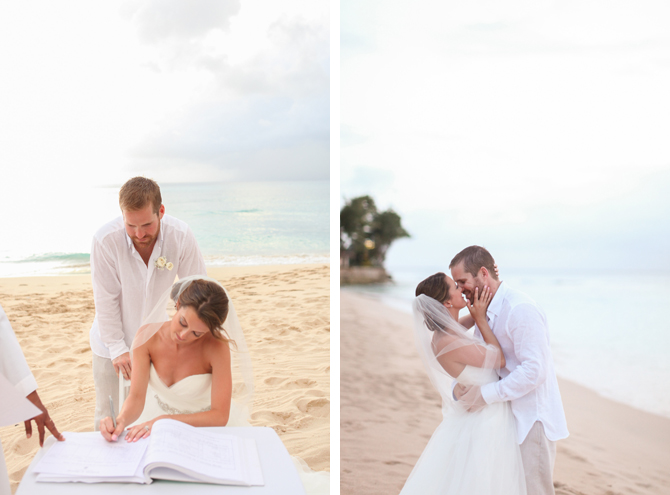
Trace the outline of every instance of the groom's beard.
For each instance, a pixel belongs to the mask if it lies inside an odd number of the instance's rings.
[[[146,247],[150,245],[155,242],[160,234],[160,222],[158,228],[156,232],[153,236],[146,235],[141,241],[136,237],[132,237],[131,239],[133,243],[142,247]]]

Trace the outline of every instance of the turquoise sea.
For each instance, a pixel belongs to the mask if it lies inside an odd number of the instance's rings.
[[[670,273],[596,272],[567,272],[507,271],[501,266],[502,280],[533,298],[544,310],[547,315],[556,370],[559,376],[587,387],[606,397],[642,410],[670,417],[670,362],[667,358],[667,351],[670,347],[670,327],[667,314],[670,297]],[[343,289],[368,292],[376,295],[385,304],[405,312],[410,312],[416,284],[424,278],[439,271],[449,273],[447,267],[398,267],[390,270],[394,280],[394,284]]]
[[[208,266],[313,263],[329,263],[329,181],[296,181],[292,182],[252,182],[160,185],[166,212],[188,223],[196,238]],[[119,187],[98,187],[61,195],[54,194],[26,201],[20,215],[3,215],[0,219],[0,231],[4,233],[0,242],[0,277],[89,273],[89,255],[92,236],[100,226],[119,215],[118,198]]]

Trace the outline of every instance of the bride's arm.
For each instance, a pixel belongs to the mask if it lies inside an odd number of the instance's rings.
[[[116,441],[120,433],[140,416],[144,408],[149,377],[150,364],[149,343],[134,349],[132,356],[132,366],[133,372],[129,395],[125,401],[116,419],[116,429],[111,418],[107,417],[101,420],[100,427],[100,431],[104,438],[109,441]]]
[[[478,327],[483,338],[486,343],[495,347],[498,351],[500,355],[500,368],[502,368],[506,365],[504,354],[500,345],[497,339],[493,333],[488,323],[486,315],[486,311],[493,296],[489,288],[486,286],[480,296],[478,292],[478,288],[475,288],[474,303],[472,306],[468,300],[467,302],[467,306],[470,313]]]

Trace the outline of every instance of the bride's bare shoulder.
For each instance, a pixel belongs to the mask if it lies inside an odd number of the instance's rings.
[[[203,339],[202,346],[205,353],[212,361],[216,360],[218,361],[222,359],[229,360],[231,348],[230,343],[224,340],[218,339],[211,335],[208,335],[206,340]]]

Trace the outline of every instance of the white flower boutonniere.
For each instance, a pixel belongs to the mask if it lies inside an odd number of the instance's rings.
[[[154,265],[156,268],[162,270],[166,268],[169,270],[172,270],[174,266],[172,262],[168,262],[166,258],[167,257],[162,256],[158,258],[157,258]]]

